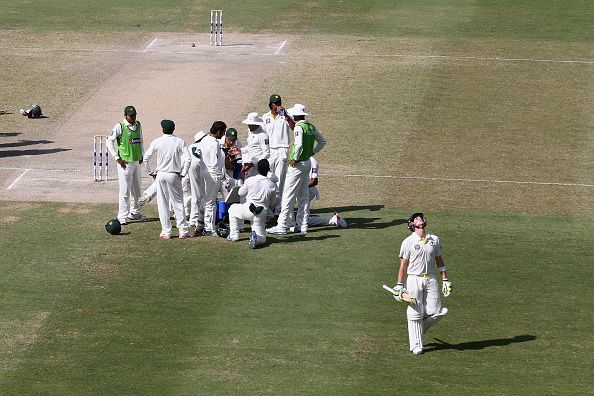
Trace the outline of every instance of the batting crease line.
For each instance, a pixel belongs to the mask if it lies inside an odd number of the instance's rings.
[[[577,64],[594,65],[594,60],[566,60],[544,59],[518,58],[492,57],[464,56],[438,55],[392,54],[338,54],[326,54],[323,56],[346,57],[389,57],[412,58],[423,59],[421,58],[434,59],[473,60],[494,61],[517,62],[548,63],[573,64]],[[100,52],[117,52],[140,53],[149,53],[148,50],[157,39],[155,39],[143,50],[117,49],[94,49],[84,48],[80,49],[56,48],[37,48],[23,47],[19,48],[7,47],[0,47],[0,49],[30,51],[44,52],[59,51]],[[260,55],[269,56],[278,55],[286,43],[286,40],[274,54],[249,54],[247,55],[260,56]],[[243,54],[223,53],[226,55],[241,55]],[[198,52],[177,52],[180,53],[191,53],[195,54]]]
[[[584,183],[571,183],[549,182],[520,181],[506,180],[471,179],[457,178],[445,178],[433,177],[411,176],[367,175],[359,174],[342,174],[320,173],[321,176],[330,177],[356,177],[365,178],[388,179],[413,180],[444,181],[476,183],[516,184],[537,185],[547,185],[569,187],[584,187],[589,188],[594,187],[594,184]],[[25,170],[11,185],[8,190],[21,179],[27,172],[32,171],[55,172],[85,172],[81,170],[53,169],[38,169],[11,167],[0,167],[0,170]],[[50,181],[73,182],[95,182],[91,180],[81,179],[73,179],[69,180],[59,179],[50,179],[46,178],[42,179],[36,178],[28,180],[39,181]]]
[[[511,184],[543,185],[565,186],[574,187],[594,187],[594,184],[578,183],[541,182],[523,181],[498,180],[476,179],[450,178],[425,177],[417,176],[398,176],[376,175],[362,175],[350,174],[344,175],[340,174],[321,174],[319,175],[333,177],[350,177],[373,178],[404,179],[402,180],[418,180],[441,181],[463,182],[474,183],[488,183]]]
[[[286,44],[287,42],[287,40],[285,40],[278,49],[275,54],[276,55],[280,54],[279,53]]]
[[[22,172],[20,176],[16,178],[13,182],[7,189],[7,190],[11,190],[21,179],[29,170],[30,169],[25,169],[24,172]]]
[[[149,45],[145,48],[143,52],[147,52],[147,51],[157,40],[157,38],[154,38]]]

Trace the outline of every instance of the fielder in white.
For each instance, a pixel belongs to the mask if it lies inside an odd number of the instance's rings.
[[[296,104],[288,110],[288,114],[295,120],[294,135],[294,141],[289,154],[289,167],[282,196],[281,210],[276,227],[266,229],[269,233],[281,235],[287,234],[290,219],[296,200],[298,209],[296,221],[300,226],[301,235],[307,235],[309,214],[309,175],[311,167],[310,158],[317,153],[326,145],[326,141],[322,134],[313,125],[304,119],[308,114],[304,105]]]
[[[267,159],[261,159],[257,164],[258,175],[248,178],[239,190],[239,196],[246,196],[246,202],[233,204],[229,209],[230,233],[227,239],[231,241],[235,241],[239,240],[239,226],[240,220],[249,220],[251,223],[251,232],[248,247],[252,250],[266,242],[265,229],[267,212],[272,210],[275,204],[277,187],[275,182],[267,177],[270,167]]]
[[[207,136],[203,131],[200,131],[194,135],[194,143],[189,146],[188,145],[187,154],[190,158],[190,166],[187,177],[189,181],[191,200],[190,204],[189,227],[196,227],[196,233],[198,234],[202,232],[204,228],[204,181],[201,172],[201,150],[200,146],[203,139]]]
[[[225,133],[227,126],[223,121],[215,121],[211,127],[209,135],[203,138],[199,144],[200,156],[201,163],[200,166],[204,187],[204,231],[206,235],[218,237],[215,226],[216,218],[215,214],[217,197],[218,193],[221,188],[221,183],[226,179],[225,162],[225,155],[220,145],[219,141]]]
[[[335,226],[339,228],[346,228],[348,225],[345,219],[338,213],[334,212],[332,216],[328,216],[310,215],[308,219],[308,227],[317,226]],[[319,200],[321,196],[318,188],[318,184],[319,162],[314,157],[310,157],[311,167],[308,184],[309,186],[309,197],[310,207],[315,200]],[[300,223],[295,224],[295,219],[290,215],[289,222],[289,231],[293,232],[300,231],[301,227]]]
[[[277,202],[275,206],[275,214],[280,212],[281,199],[287,173],[291,131],[294,127],[294,123],[292,119],[285,114],[285,110],[282,106],[282,98],[277,94],[272,94],[269,99],[269,111],[262,116],[264,124],[264,129],[269,137],[270,151],[270,156],[269,160],[272,174],[273,172],[278,180],[277,186],[278,188]]]
[[[143,150],[144,152],[142,130],[140,122],[136,120],[137,114],[136,109],[132,106],[127,106],[124,110],[124,119],[115,125],[107,139],[106,145],[110,153],[117,163],[117,167],[119,184],[119,199],[118,220],[122,225],[126,225],[128,220],[144,220],[145,218],[141,213],[141,205],[138,203],[141,195],[141,165],[143,161]]]
[[[435,276],[435,267],[442,277],[442,292],[445,297],[450,296],[452,289],[452,284],[448,279],[439,239],[436,235],[428,233],[425,228],[427,223],[423,213],[415,213],[409,218],[408,227],[413,233],[402,242],[400,252],[400,264],[396,285],[394,289],[398,294],[394,296],[400,302],[400,294],[405,291],[417,300],[417,304],[409,304],[407,310],[408,327],[410,350],[413,354],[421,354],[423,350],[423,337],[428,329],[447,314],[447,308],[442,308],[438,283]],[[406,289],[403,285],[406,274]]]
[[[248,126],[248,136],[246,146],[242,147],[234,147],[229,149],[228,154],[231,155],[241,154],[243,165],[241,173],[245,174],[245,178],[253,176],[257,174],[256,166],[259,160],[264,159],[268,159],[270,155],[269,139],[268,136],[262,127],[263,125],[263,121],[256,111],[248,114],[247,118],[241,122]]]
[[[186,175],[190,164],[189,159],[182,162],[186,148],[185,141],[173,135],[175,124],[170,120],[161,120],[163,136],[152,141],[144,156],[145,167],[148,173],[155,177],[157,184],[157,204],[162,230],[159,238],[166,239],[171,239],[172,227],[169,214],[172,206],[175,217],[180,239],[190,238],[192,234],[187,231],[187,224],[185,218],[183,204],[183,196],[181,178]],[[156,154],[156,162],[155,171],[152,170],[151,161],[152,156]]]

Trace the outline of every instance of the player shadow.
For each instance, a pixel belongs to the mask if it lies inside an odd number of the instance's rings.
[[[537,337],[533,335],[520,335],[510,338],[506,338],[485,340],[464,342],[456,344],[451,344],[439,339],[433,338],[438,342],[434,343],[428,343],[424,349],[424,352],[430,352],[442,350],[457,350],[461,351],[470,350],[481,350],[490,347],[506,346],[515,343],[533,341],[537,339]]]
[[[337,235],[325,235],[315,236],[311,235],[313,230],[309,231],[307,235],[293,234],[288,234],[285,236],[273,236],[271,234],[267,234],[266,237],[267,238],[266,242],[263,246],[267,246],[271,244],[280,244],[293,243],[303,241],[320,241],[335,238],[341,237]]]
[[[49,144],[54,143],[53,141],[45,140],[22,140],[18,142],[6,143],[4,143],[0,144],[0,148],[11,148],[28,146],[40,144]]]
[[[0,137],[13,137],[17,136],[21,134],[20,132],[0,132]]]
[[[351,212],[367,210],[372,211],[378,211],[384,208],[384,205],[369,205],[367,206],[347,206],[327,208],[312,208],[310,211],[311,214],[318,214],[331,213],[336,212],[340,214],[343,212]]]
[[[406,224],[408,220],[404,219],[396,219],[389,221],[377,222],[375,221],[382,220],[381,218],[362,218],[348,217],[344,217],[348,224],[348,228],[353,229],[383,229],[391,227],[397,225]]]
[[[60,148],[53,149],[38,149],[20,150],[16,150],[0,151],[0,158],[16,157],[21,156],[32,156],[43,155],[61,152],[68,151],[72,149]]]

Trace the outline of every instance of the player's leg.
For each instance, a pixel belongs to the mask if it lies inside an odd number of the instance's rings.
[[[251,231],[255,232],[255,236],[254,247],[262,245],[266,243],[265,229],[266,219],[266,213],[267,212],[263,211],[258,214],[253,216],[251,227]]]
[[[424,320],[424,334],[428,331],[430,327],[434,325],[446,315],[448,311],[447,308],[442,308],[440,296],[439,291],[439,286],[437,280],[433,277],[426,282],[426,316]]]
[[[162,230],[161,229],[160,237],[168,240],[171,236],[172,227],[171,224],[169,210],[169,194],[166,177],[167,174],[162,172],[158,172],[156,177],[157,187],[157,204],[159,216],[160,221]]]
[[[299,183],[297,190],[297,201],[298,209],[296,217],[296,230],[299,228],[302,234],[307,233],[308,229],[309,207],[309,188],[308,186],[309,174],[311,167],[311,162],[307,160],[296,163],[295,167],[299,169],[300,174]]]
[[[423,316],[424,311],[423,298],[423,287],[422,278],[414,275],[408,275],[406,283],[406,289],[409,294],[417,300],[417,304],[409,304],[407,308],[408,331],[409,335],[409,350],[415,354],[420,354],[423,350]]]
[[[231,205],[229,209],[229,223],[230,231],[228,239],[232,241],[235,241],[239,239],[240,226],[241,220],[251,220],[253,215],[249,210],[249,205],[240,203],[236,203]]]
[[[216,235],[215,228],[215,221],[216,199],[219,187],[217,177],[212,175],[208,173],[204,173],[204,206],[205,204],[204,215],[205,231],[213,236]]]
[[[281,211],[278,220],[277,227],[273,227],[280,231],[286,231],[288,224],[288,218],[291,213],[297,195],[297,191],[299,184],[300,172],[296,165],[295,167],[290,167],[287,173],[286,181],[281,200]],[[271,232],[270,229],[267,231]]]
[[[141,186],[141,166],[138,161],[127,165],[131,168],[130,201],[130,209],[129,218],[136,220],[143,220],[143,216],[141,214],[141,210],[142,208],[139,202],[142,193]]]
[[[123,224],[127,223],[127,218],[130,212],[130,195],[131,175],[130,170],[128,165],[125,169],[118,165],[117,166],[119,187],[118,212],[118,220]]]
[[[188,237],[187,225],[184,208],[183,199],[183,189],[181,180],[177,174],[170,173],[168,177],[168,185],[171,202],[176,221],[176,225],[178,229],[179,235],[181,237]]]
[[[149,187],[143,192],[139,201],[140,206],[144,206],[155,198],[157,193],[157,185],[156,181],[153,181]]]

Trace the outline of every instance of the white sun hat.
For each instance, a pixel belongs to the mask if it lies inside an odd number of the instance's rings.
[[[197,142],[206,136],[206,134],[202,131],[198,131],[194,136],[194,142]]]
[[[307,112],[306,107],[302,104],[296,104],[291,108],[287,109],[288,114],[292,116],[306,116],[310,114],[308,113]]]
[[[246,119],[242,121],[243,124],[250,125],[258,125],[263,126],[264,122],[262,118],[260,117],[259,116],[257,112],[251,112],[253,113],[249,113]]]

